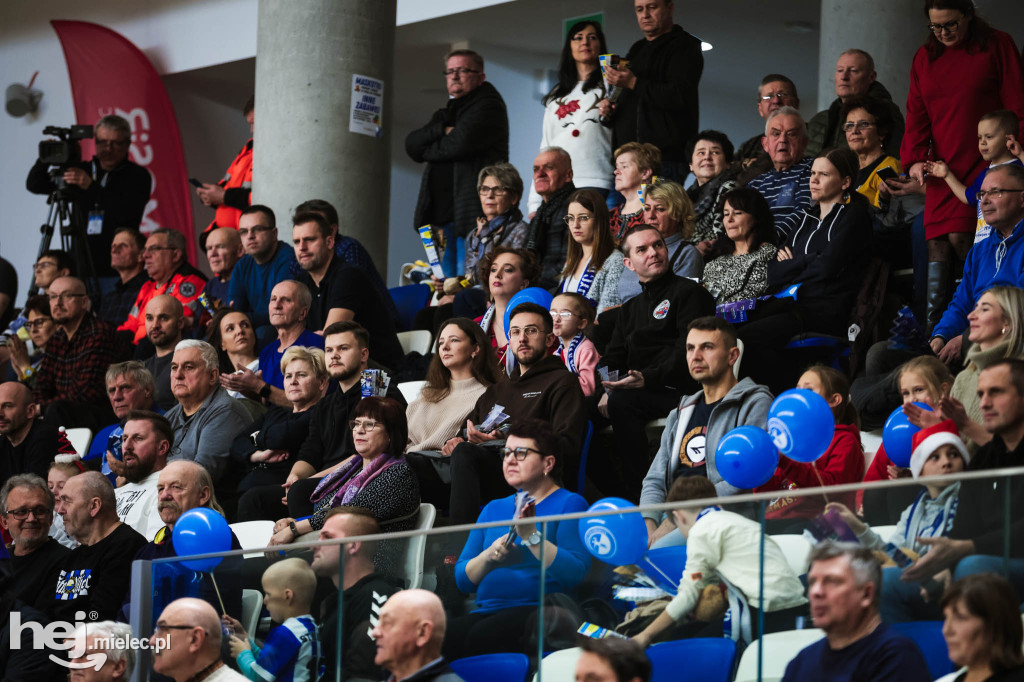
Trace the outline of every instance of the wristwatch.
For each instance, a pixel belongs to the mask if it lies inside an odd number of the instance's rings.
[[[295,522],[294,520],[289,522],[289,528],[293,535],[293,540],[298,538],[300,534],[299,533]]]
[[[522,541],[522,545],[528,547],[536,546],[541,543],[542,539],[541,533],[536,530],[528,536],[528,538]]]

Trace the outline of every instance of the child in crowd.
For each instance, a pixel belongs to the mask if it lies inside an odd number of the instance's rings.
[[[704,589],[713,579],[725,583],[730,591],[736,590],[745,597],[750,608],[751,636],[757,637],[757,609],[765,610],[765,633],[795,629],[798,618],[806,614],[807,609],[803,586],[776,543],[770,536],[765,538],[763,594],[759,590],[761,527],[759,523],[716,506],[671,511],[676,526],[686,539],[686,561],[676,596],[656,618],[634,639],[645,648],[654,642],[693,634],[693,626],[685,619],[696,607]],[[714,498],[717,492],[709,479],[699,476],[677,477],[669,492],[667,502]],[[690,632],[674,632],[681,626],[689,628]]]
[[[983,159],[989,163],[988,168],[982,170],[969,187],[951,173],[946,163],[940,160],[926,163],[925,170],[935,177],[944,179],[952,192],[957,196],[962,203],[977,206],[977,228],[975,238],[975,244],[990,235],[991,229],[983,217],[977,195],[988,171],[993,168],[1008,163],[1024,166],[1024,151],[1017,139],[1019,132],[1019,120],[1014,112],[1007,110],[997,110],[984,115],[978,123],[978,139],[979,151]]]
[[[846,376],[834,368],[816,365],[805,371],[798,381],[797,387],[813,391],[824,398],[832,410],[835,423],[835,431],[829,447],[821,457],[812,463],[797,462],[781,455],[779,465],[771,479],[765,484],[756,489],[757,492],[782,491],[781,495],[770,503],[766,511],[766,527],[773,533],[801,533],[811,519],[821,513],[829,500],[819,496],[788,496],[785,491],[802,488],[809,488],[859,482],[863,476],[865,458],[860,440],[858,415],[849,398],[849,382]],[[831,498],[844,500],[849,504],[853,502],[852,493]]]
[[[896,529],[888,541],[905,552],[909,559],[914,560],[928,551],[929,545],[919,539],[945,536],[951,530],[956,513],[960,482],[931,482],[930,477],[960,473],[965,470],[970,460],[968,450],[958,435],[956,427],[952,420],[945,420],[914,434],[910,470],[915,479],[920,479],[926,489],[918,492],[915,499],[901,514]],[[887,613],[891,602],[918,603],[913,597],[920,587],[916,584],[899,580],[904,568],[893,566],[883,569],[883,587],[881,607],[884,621],[891,622],[906,620],[904,609],[893,609],[892,613]],[[885,551],[887,543],[843,504],[831,502],[827,507],[838,512],[863,545],[874,550]],[[927,613],[916,614],[923,620],[935,618],[934,600]],[[948,569],[935,578],[940,581],[949,583]],[[912,599],[902,600],[899,595],[909,590]],[[937,591],[940,585],[930,585],[932,591]]]
[[[223,616],[224,624],[234,629],[229,645],[240,671],[249,679],[270,682],[277,680],[316,680],[320,678],[321,647],[318,628],[309,612],[316,588],[316,577],[310,566],[299,558],[289,558],[273,564],[263,573],[264,607],[268,610],[272,620],[281,624],[270,631],[262,649],[258,647],[239,621],[227,615]]]
[[[50,466],[47,477],[48,489],[58,499],[68,479],[85,471],[81,465],[68,461],[55,461]],[[63,521],[63,517],[56,512],[48,534],[62,545],[71,549],[77,548],[80,544],[66,533]]]
[[[560,341],[556,354],[561,358],[569,370],[578,375],[584,395],[589,397],[594,393],[596,386],[595,374],[600,357],[592,341],[585,337],[584,331],[595,320],[595,311],[591,303],[583,296],[577,293],[561,293],[552,300],[550,311],[553,319],[553,331]]]

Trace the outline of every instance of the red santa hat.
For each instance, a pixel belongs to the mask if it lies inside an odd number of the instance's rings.
[[[955,423],[951,420],[945,420],[937,424],[921,430],[914,434],[912,442],[913,446],[910,462],[910,468],[914,478],[919,478],[924,463],[933,452],[943,445],[949,444],[954,446],[963,458],[965,466],[969,463],[970,456],[966,447],[960,438]]]
[[[67,436],[65,427],[58,427],[58,433],[57,448],[54,461],[64,463],[72,463],[80,469],[84,474],[86,470],[81,457],[74,448]]]

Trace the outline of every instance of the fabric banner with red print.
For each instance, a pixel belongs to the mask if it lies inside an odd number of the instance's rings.
[[[92,125],[104,115],[115,114],[128,120],[133,132],[129,158],[149,171],[153,179],[152,191],[140,228],[144,233],[163,227],[175,228],[186,236],[189,261],[195,262],[195,244],[188,178],[178,126],[172,105],[159,75],[145,54],[124,37],[106,27],[87,22],[58,20],[51,22],[61,42],[68,69],[77,123]],[[82,142],[84,159],[94,151],[92,140]]]

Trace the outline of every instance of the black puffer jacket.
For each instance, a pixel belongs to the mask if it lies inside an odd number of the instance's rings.
[[[490,83],[485,82],[465,96],[449,100],[446,107],[437,111],[425,126],[410,133],[406,139],[406,153],[417,163],[426,163],[414,217],[414,229],[428,223],[432,199],[429,188],[432,164],[452,163],[454,194],[453,204],[455,229],[458,235],[463,237],[476,227],[475,220],[481,213],[481,206],[476,187],[478,173],[484,166],[508,160],[509,146],[509,130],[506,106],[500,94]],[[445,134],[446,126],[454,126],[450,134]]]

